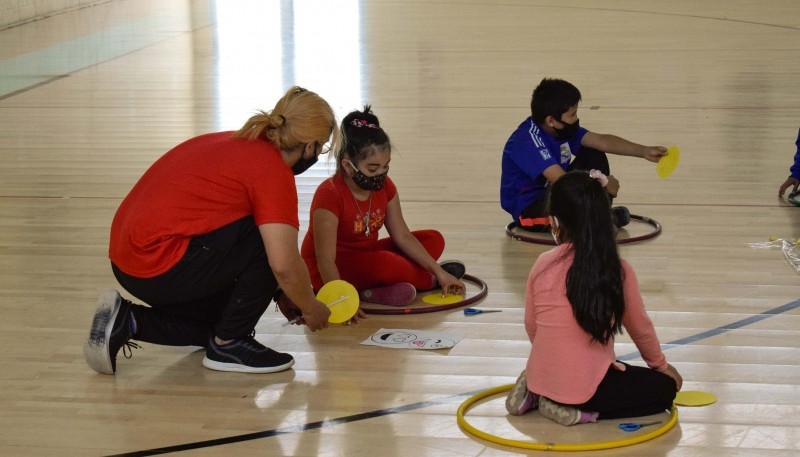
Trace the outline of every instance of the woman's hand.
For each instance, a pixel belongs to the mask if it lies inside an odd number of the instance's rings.
[[[313,305],[301,307],[302,313],[302,320],[308,327],[312,331],[322,330],[329,326],[328,319],[331,313],[330,309],[322,302],[318,300],[314,300]]]

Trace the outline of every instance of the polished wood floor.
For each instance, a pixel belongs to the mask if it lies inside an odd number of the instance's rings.
[[[796,0],[672,2],[615,0],[589,1],[242,1],[109,1],[0,32],[0,454],[19,456],[189,455],[194,456],[493,456],[540,453],[487,442],[464,433],[456,424],[456,409],[470,393],[514,382],[530,350],[522,322],[524,281],[536,257],[549,247],[509,239],[503,230],[509,219],[499,207],[500,156],[506,137],[527,114],[531,90],[544,76],[565,78],[582,89],[581,125],[600,133],[614,133],[640,143],[681,147],[681,165],[669,180],[658,179],[653,163],[612,156],[612,168],[623,184],[618,203],[663,224],[663,234],[650,241],[621,245],[621,252],[637,269],[645,300],[672,363],[683,373],[686,389],[714,392],[719,402],[703,408],[681,408],[679,424],[663,437],[627,448],[591,453],[600,456],[798,456],[800,441],[800,278],[778,250],[753,249],[748,243],[800,238],[800,210],[775,196],[791,163],[800,116],[800,12]],[[212,372],[202,367],[200,350],[147,345],[119,363],[116,376],[95,375],[83,362],[82,347],[99,292],[117,286],[107,260],[108,229],[115,209],[139,176],[163,152],[191,135],[238,127],[255,109],[268,109],[292,83],[305,86],[328,98],[339,116],[370,102],[397,146],[391,169],[409,226],[442,230],[448,242],[444,257],[461,259],[490,289],[481,306],[503,311],[466,318],[459,310],[403,316],[373,316],[360,326],[334,328],[315,334],[282,325],[280,316],[269,309],[256,330],[260,341],[296,356],[295,369],[271,376]],[[470,419],[491,433],[511,438],[563,442],[619,439],[615,424],[560,429],[536,415],[510,421],[497,397],[475,409]],[[380,328],[428,330],[465,335],[448,351],[389,350],[358,344]],[[298,179],[304,229],[312,190],[330,172],[324,163]],[[634,346],[623,336],[616,351],[636,362]]]

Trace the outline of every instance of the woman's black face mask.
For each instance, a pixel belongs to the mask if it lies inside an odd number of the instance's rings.
[[[304,172],[312,166],[318,161],[318,157],[315,153],[311,158],[305,158],[304,155],[301,155],[301,158],[291,167],[294,175],[298,175]]]

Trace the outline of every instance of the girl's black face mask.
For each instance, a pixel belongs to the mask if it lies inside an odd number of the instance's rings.
[[[348,161],[355,171],[351,175],[356,185],[363,190],[372,191],[379,191],[384,187],[386,179],[388,175],[388,171],[378,175],[372,176],[368,176],[359,170],[349,159]]]
[[[379,191],[384,187],[386,179],[388,175],[388,171],[378,175],[372,176],[368,176],[366,175],[356,168],[354,174],[352,175],[353,179],[357,186],[364,190],[371,191]]]

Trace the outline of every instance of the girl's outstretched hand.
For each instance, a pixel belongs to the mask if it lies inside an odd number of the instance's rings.
[[[367,315],[365,311],[359,308],[354,316],[350,320],[345,322],[344,325],[348,326],[354,324],[358,324],[361,320],[366,319],[367,319]]]

